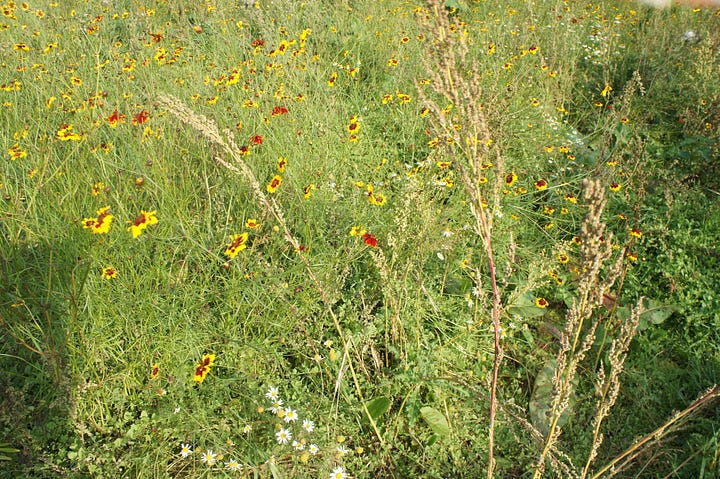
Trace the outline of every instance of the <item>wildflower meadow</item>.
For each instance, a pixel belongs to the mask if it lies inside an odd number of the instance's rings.
[[[656,8],[629,0],[337,0],[140,1],[136,0],[3,1],[0,12],[0,478],[611,478],[719,478],[720,467],[720,10],[679,5]]]

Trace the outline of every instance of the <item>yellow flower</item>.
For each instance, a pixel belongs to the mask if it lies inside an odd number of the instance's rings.
[[[58,130],[57,134],[57,138],[62,141],[79,141],[83,138],[76,133],[73,132],[73,125],[69,125],[65,124]]]
[[[131,232],[133,238],[137,238],[147,226],[157,224],[159,219],[155,216],[156,212],[155,210],[148,212],[143,210],[141,213],[127,229]]]
[[[224,254],[231,258],[236,257],[239,252],[247,248],[248,233],[243,233],[239,235],[233,235],[230,242]]]
[[[102,271],[101,276],[107,280],[114,279],[118,274],[117,270],[112,267],[104,267]]]
[[[28,152],[24,151],[17,143],[11,147],[7,150],[9,155],[10,155],[11,160],[15,160],[26,157]]]
[[[350,232],[350,236],[363,236],[367,231],[363,228],[360,226],[353,226]]]
[[[309,199],[311,195],[313,190],[317,188],[316,187],[314,184],[310,184],[306,186],[303,191],[304,193],[304,197],[305,199]]]
[[[271,180],[266,187],[268,193],[273,194],[281,184],[282,182],[282,177],[278,175],[275,175]]]

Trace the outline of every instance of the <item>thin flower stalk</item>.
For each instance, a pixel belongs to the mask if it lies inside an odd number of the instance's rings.
[[[499,212],[504,173],[504,163],[500,150],[493,145],[489,120],[482,101],[487,101],[480,86],[482,82],[477,63],[467,61],[468,46],[459,24],[452,24],[442,2],[431,0],[429,4],[430,15],[419,17],[419,25],[428,38],[425,54],[422,59],[428,73],[432,90],[446,101],[453,108],[443,107],[429,97],[420,84],[415,84],[419,95],[429,110],[429,117],[435,136],[447,138],[451,153],[465,160],[452,162],[470,199],[469,205],[475,221],[474,230],[482,242],[489,272],[493,306],[491,312],[494,335],[494,356],[490,395],[488,446],[489,454],[487,473],[488,479],[492,478],[495,464],[494,455],[494,437],[497,406],[497,385],[502,358],[500,317],[502,308],[493,248],[492,223],[493,212]],[[484,166],[491,163],[495,169],[495,182],[491,195],[487,195],[483,186]],[[479,280],[481,276],[479,270],[475,274],[478,290],[482,286]],[[486,197],[492,197],[492,212]],[[487,161],[488,156],[493,154],[493,162]]]

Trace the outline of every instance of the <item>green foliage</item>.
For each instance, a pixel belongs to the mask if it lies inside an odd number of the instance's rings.
[[[0,477],[327,477],[338,469],[353,477],[482,477],[488,471],[490,384],[494,357],[492,280],[498,281],[502,348],[495,441],[496,477],[530,477],[540,449],[529,425],[545,434],[551,416],[555,359],[568,312],[578,300],[583,250],[577,241],[587,209],[580,192],[583,178],[600,178],[608,187],[605,217],[617,256],[627,249],[622,281],[593,313],[601,332],[574,379],[570,406],[562,416],[559,447],[574,465],[583,465],[593,441],[587,428],[597,403],[595,383],[613,341],[637,299],[644,298],[639,335],[628,355],[618,402],[602,428],[607,440],[597,462],[599,468],[719,381],[720,329],[720,189],[718,163],[720,67],[716,39],[720,18],[711,11],[651,11],[620,3],[441,1],[469,44],[468,59],[476,61],[483,108],[491,128],[487,161],[479,187],[491,213],[494,267],[490,266],[463,181],[464,159],[422,110],[433,100],[447,113],[447,129],[463,134],[472,123],[450,99],[426,86],[429,37],[416,23],[431,10],[399,0],[280,2],[47,2],[6,2],[0,22],[0,124],[0,367]],[[640,461],[621,474],[662,478],[677,470],[697,478],[717,475],[718,414],[709,410],[661,444],[662,461]],[[169,93],[231,134],[238,154],[259,183],[260,195],[224,149],[197,125],[181,123],[159,100]],[[283,402],[282,414],[269,396],[273,387]],[[276,174],[283,181],[273,194],[267,188]],[[294,437],[282,444],[280,430]]]

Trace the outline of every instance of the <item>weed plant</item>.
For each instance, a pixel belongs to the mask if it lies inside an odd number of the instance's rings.
[[[718,477],[718,413],[720,349],[718,136],[720,132],[720,16],[714,11],[674,8],[658,12],[629,2],[363,1],[97,2],[4,2],[0,22],[1,195],[0,226],[0,477],[468,477]]]

